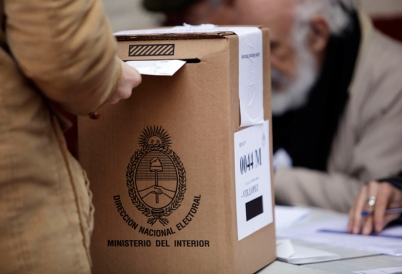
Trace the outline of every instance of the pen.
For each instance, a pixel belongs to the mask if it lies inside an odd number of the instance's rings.
[[[396,207],[394,208],[390,208],[385,210],[385,214],[396,213],[402,213],[402,207]],[[362,211],[361,214],[361,216],[369,216],[369,215],[373,214],[374,211]]]

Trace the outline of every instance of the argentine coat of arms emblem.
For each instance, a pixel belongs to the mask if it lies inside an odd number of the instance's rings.
[[[147,224],[154,225],[158,220],[164,227],[169,223],[168,216],[179,207],[184,198],[186,190],[186,172],[182,163],[174,151],[170,148],[171,144],[170,135],[161,127],[155,126],[144,129],[139,139],[139,145],[142,147],[133,154],[127,167],[126,178],[127,182],[128,192],[132,202],[148,219]]]

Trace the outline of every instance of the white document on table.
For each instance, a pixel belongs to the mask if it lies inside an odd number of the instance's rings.
[[[322,225],[324,226],[318,230],[321,232],[338,233],[347,233],[347,221],[343,220],[339,220],[341,221],[329,221]],[[371,236],[374,236],[400,238],[402,239],[402,225],[397,225],[393,226],[387,227],[384,230],[377,234]]]
[[[277,237],[295,239],[316,243],[343,247],[353,249],[366,251],[395,256],[402,256],[402,237],[397,234],[401,231],[401,227],[391,228],[391,233],[386,230],[378,235],[369,235],[371,236],[349,234],[346,231],[348,219],[347,215],[344,218],[334,221],[326,221],[315,223],[295,229],[289,229],[282,231],[278,231]]]
[[[308,218],[310,211],[308,208],[295,207],[291,206],[282,206],[276,205],[275,208],[275,223],[276,231],[283,230],[289,228],[293,225],[299,222]]]
[[[340,257],[340,255],[335,253],[325,251],[315,248],[307,247],[294,244],[288,239],[278,239],[276,243],[277,257],[278,260],[293,264],[302,264],[322,262],[327,261],[334,260],[338,260]]]
[[[269,121],[265,121],[263,124],[252,126],[235,133],[234,136],[234,154],[236,194],[236,205],[237,219],[238,239],[239,241],[255,232],[273,222],[273,212],[271,186],[270,144],[269,137]]]
[[[401,274],[402,272],[402,267],[394,267],[390,268],[385,268],[370,270],[356,271],[352,273],[361,274]]]

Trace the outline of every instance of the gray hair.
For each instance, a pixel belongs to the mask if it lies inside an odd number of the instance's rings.
[[[323,16],[327,20],[331,34],[338,35],[345,29],[350,25],[350,17],[348,12],[355,9],[357,5],[356,0],[296,0],[296,9],[295,13],[296,17],[296,24],[307,24],[312,17],[319,14]]]
[[[272,110],[275,115],[280,115],[285,112],[292,109],[297,109],[303,106],[307,103],[308,97],[312,87],[316,81],[319,75],[319,65],[310,51],[306,43],[308,34],[310,30],[310,20],[317,15],[322,15],[327,21],[331,35],[341,35],[343,31],[350,26],[351,20],[350,11],[355,10],[355,0],[295,0],[295,18],[292,35],[294,49],[296,53],[298,74],[297,79],[286,83],[287,80],[272,68],[272,76],[276,81],[284,83],[287,87],[287,93],[282,93],[272,92]]]

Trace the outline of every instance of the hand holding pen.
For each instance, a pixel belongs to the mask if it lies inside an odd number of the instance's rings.
[[[400,207],[389,208],[385,210],[385,214],[400,213],[402,213],[402,206]],[[374,214],[374,210],[366,210],[361,212],[361,216],[366,217],[370,215]]]
[[[373,181],[362,187],[352,207],[349,212],[348,232],[355,234],[360,234],[368,235],[374,232],[381,232],[386,225],[400,216],[402,211],[402,190],[397,188],[390,184],[385,182],[382,183]]]

